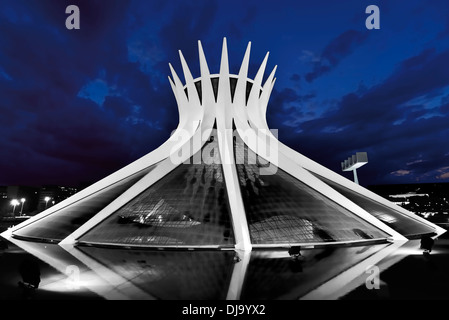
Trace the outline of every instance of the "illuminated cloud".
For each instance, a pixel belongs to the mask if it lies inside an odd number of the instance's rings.
[[[403,176],[411,174],[411,171],[407,170],[406,170],[400,169],[402,170],[399,170],[389,173],[395,176]]]

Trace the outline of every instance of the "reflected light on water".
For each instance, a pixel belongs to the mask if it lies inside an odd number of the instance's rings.
[[[76,284],[71,284],[70,280],[67,278],[61,275],[53,275],[53,276],[43,279],[39,287],[39,291],[40,290],[65,293],[69,291],[86,291],[86,289],[81,289],[81,283]],[[90,285],[92,284],[85,283],[83,285]]]
[[[290,257],[290,256],[287,250],[282,250],[284,251],[256,251],[252,252],[251,256],[254,257],[258,257],[268,259],[279,259],[286,258]]]
[[[423,249],[421,249],[418,247],[415,248],[411,247],[407,247],[403,248],[400,248],[395,252],[394,253],[395,256],[408,256],[423,255]],[[435,255],[446,254],[448,253],[441,249],[432,249],[430,255]]]
[[[368,266],[377,265],[383,272],[407,256],[423,255],[419,241],[411,241],[405,245],[385,243],[358,246],[301,248],[301,259],[292,258],[287,249],[275,250],[255,250],[251,252],[208,250],[142,250],[116,249],[80,246],[63,247],[52,245],[26,242],[15,239],[14,243],[55,269],[51,272],[43,272],[39,290],[64,294],[72,294],[83,297],[93,293],[105,299],[113,299],[212,300],[236,299],[241,300],[261,300],[338,299],[352,290],[365,284],[365,273]],[[431,255],[440,253],[444,248],[432,251]],[[11,246],[12,250],[18,251],[15,246]]]

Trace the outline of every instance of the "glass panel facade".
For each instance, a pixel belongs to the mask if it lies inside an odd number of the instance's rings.
[[[62,240],[81,226],[135,183],[156,166],[152,166],[120,181],[68,206],[57,211],[33,223],[15,231],[13,235],[24,238],[31,238],[43,241],[50,241],[58,242]]]
[[[194,156],[187,162],[180,165],[167,175],[137,196],[79,239],[82,242],[95,243],[99,244],[106,243],[140,246],[201,246],[205,245],[220,246],[231,246],[235,244],[233,233],[228,200],[221,164],[216,160],[210,164],[203,163],[206,156],[210,159],[219,159],[218,144],[214,130],[212,135],[201,150],[202,159],[199,164],[194,164],[199,155]]]
[[[410,239],[420,237],[424,234],[435,234],[435,229],[402,213],[366,197],[356,192],[318,175],[315,175],[321,180],[358,205],[393,229]]]
[[[376,227],[366,222],[320,193],[278,168],[275,174],[267,175],[260,175],[260,169],[268,162],[256,156],[256,154],[246,146],[238,135],[234,140],[238,176],[243,200],[248,221],[251,240],[253,244],[288,244],[318,242],[350,241],[386,238],[388,235]]]
[[[170,300],[204,300],[225,299],[231,278],[234,265],[234,251],[204,251],[200,250],[188,251],[173,251],[168,250],[160,251],[153,250],[149,251],[110,249],[79,246],[78,249],[125,279],[135,286],[157,299]],[[129,286],[125,283],[117,288],[125,293]]]

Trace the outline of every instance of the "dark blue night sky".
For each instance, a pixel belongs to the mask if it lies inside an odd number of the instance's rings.
[[[0,9],[0,185],[34,185],[47,184],[76,185],[83,182],[93,182],[150,152],[167,139],[177,124],[177,108],[167,79],[169,61],[182,74],[177,49],[182,50],[195,76],[199,76],[197,40],[201,40],[212,72],[218,72],[222,39],[227,36],[232,73],[237,73],[248,41],[252,41],[250,77],[254,76],[266,52],[271,51],[267,71],[278,65],[277,82],[268,107],[268,121],[271,128],[279,129],[279,140],[322,164],[340,173],[340,162],[357,151],[368,151],[369,163],[357,172],[363,185],[374,184],[428,182],[449,182],[449,4],[448,0],[418,1],[323,1],[262,1],[214,0],[176,1],[172,0],[150,1],[2,0]],[[81,13],[81,30],[67,30],[65,8],[71,4],[79,5]],[[379,5],[381,30],[367,30],[365,8],[371,4]]]

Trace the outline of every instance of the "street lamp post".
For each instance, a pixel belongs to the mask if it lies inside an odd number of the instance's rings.
[[[20,217],[21,215],[22,217],[24,204],[26,200],[25,198],[21,198],[21,200],[20,200],[22,204],[21,206]]]
[[[13,206],[13,217],[15,217],[15,208],[19,203],[20,202],[16,199],[12,199],[10,204]]]
[[[46,202],[45,209],[47,208],[48,202],[50,200],[50,196],[49,198],[48,196],[44,198],[45,202]]]

